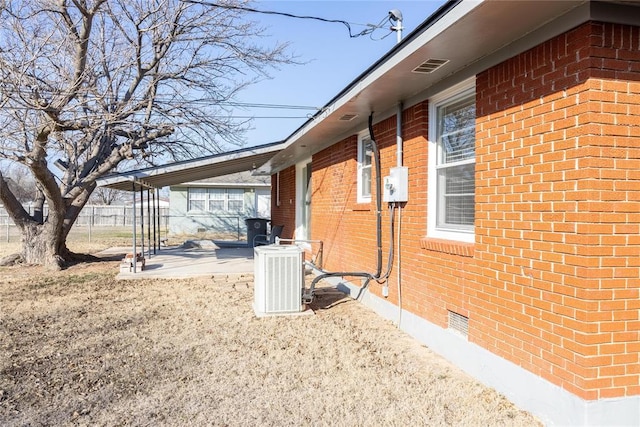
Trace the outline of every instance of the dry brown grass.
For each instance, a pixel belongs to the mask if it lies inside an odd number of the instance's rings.
[[[40,425],[376,425],[536,425],[538,420],[518,409],[494,391],[484,387],[358,303],[329,288],[323,289],[316,303],[316,314],[307,316],[255,318],[251,305],[253,297],[251,276],[215,279],[115,281],[116,262],[77,265],[61,272],[47,272],[37,267],[0,268],[0,426]]]
[[[99,236],[94,239],[94,241],[90,242],[85,237],[81,238],[74,236],[67,241],[68,248],[72,251],[79,253],[96,253],[112,247],[127,247],[131,246],[131,237],[119,237],[114,235],[110,236]],[[21,248],[21,243],[18,237],[9,242],[4,241],[0,242],[0,258],[12,254],[20,252]]]
[[[95,253],[113,247],[128,247],[132,245],[131,229],[124,227],[93,227],[91,240],[86,227],[78,229],[74,228],[67,239],[67,244],[69,249],[77,253]],[[164,230],[161,238],[166,239],[167,245],[179,245],[188,240],[213,239],[214,240],[228,240],[233,241],[237,239],[237,234],[231,233],[212,233],[184,234],[167,236]],[[4,235],[0,235],[0,258],[12,254],[19,252],[21,249],[20,236],[15,226],[12,230],[11,240],[7,241]],[[246,240],[246,234],[239,237]],[[138,237],[138,247],[140,244],[139,235]],[[145,238],[145,245],[149,244]]]

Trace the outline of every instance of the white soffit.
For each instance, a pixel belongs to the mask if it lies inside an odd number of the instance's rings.
[[[461,1],[449,10],[415,35],[410,34],[399,48],[395,48],[348,86],[311,119],[303,125],[286,140],[286,148],[270,160],[261,168],[260,173],[274,173],[287,167],[346,137],[366,128],[369,115],[374,111],[374,123],[394,113],[399,102],[414,101],[422,93],[446,80],[467,78],[460,72],[500,51],[513,55],[519,52],[508,52],[510,44],[526,48],[526,43],[514,43],[552,22],[559,23],[552,28],[558,31],[566,31],[577,22],[589,18],[588,8],[578,9],[582,5],[588,6],[587,0],[548,1],[542,2],[530,0],[514,1]],[[429,75],[411,72],[430,57],[450,61]],[[337,120],[344,115],[355,115],[356,119],[349,121]],[[574,9],[572,16],[564,17]],[[549,39],[556,34],[546,34]],[[539,38],[545,34],[535,34]]]

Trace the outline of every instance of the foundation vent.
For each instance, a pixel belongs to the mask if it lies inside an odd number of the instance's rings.
[[[350,121],[357,117],[357,114],[343,114],[339,119],[339,121]]]
[[[446,59],[432,59],[427,60],[420,65],[411,71],[418,73],[431,73],[435,71],[450,61]]]
[[[448,325],[448,329],[456,332],[462,335],[466,338],[468,337],[468,317],[462,315],[458,313],[452,312],[454,311],[449,311]]]

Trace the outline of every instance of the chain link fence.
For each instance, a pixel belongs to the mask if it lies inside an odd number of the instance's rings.
[[[91,242],[93,239],[107,236],[115,238],[131,238],[134,215],[133,207],[124,205],[87,205],[83,209],[76,221],[69,235],[71,239]],[[21,238],[20,232],[4,209],[0,206],[0,220],[1,236],[0,241],[8,242],[18,242]],[[156,219],[156,234],[164,236],[168,235],[169,207],[156,208],[156,215],[159,215],[159,226]],[[148,226],[153,231],[154,224],[149,222],[149,214],[145,206],[144,210],[145,234]],[[139,228],[141,223],[140,210],[138,206],[135,213],[136,224]],[[23,207],[32,215],[33,208],[27,205]],[[153,207],[152,206],[150,213],[153,218]],[[44,216],[48,215],[45,208]]]

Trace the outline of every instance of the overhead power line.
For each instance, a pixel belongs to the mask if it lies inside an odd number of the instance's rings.
[[[236,102],[231,101],[227,102],[220,102],[215,105],[232,106],[242,107],[249,108],[254,108],[277,109],[300,110],[320,110],[320,108],[312,106],[294,105],[272,104],[257,103],[243,102]]]
[[[318,111],[322,108],[315,106],[304,105],[282,104],[259,103],[253,102],[231,101],[221,101],[211,98],[196,98],[192,99],[184,99],[179,102],[192,105],[231,107],[238,107],[252,109],[270,109],[293,110],[307,110]],[[3,88],[2,92],[6,94],[14,94],[27,96],[33,94],[33,90],[29,88]],[[157,103],[170,103],[176,100],[165,96],[156,96],[152,100]],[[47,96],[51,97],[60,94],[52,90],[39,89],[40,96]],[[26,109],[26,107],[5,106],[5,108],[18,109]],[[141,102],[145,99],[140,99],[132,98],[132,102]],[[93,102],[100,98],[92,98],[86,100]]]
[[[372,34],[377,29],[381,28],[383,23],[388,20],[388,16],[386,16],[377,24],[360,24],[337,19],[329,19],[320,17],[303,15],[299,15],[283,12],[254,9],[249,7],[234,5],[228,5],[211,2],[191,0],[180,0],[186,3],[194,4],[232,10],[239,10],[247,12],[283,16],[291,18],[313,20],[330,23],[339,23],[344,25],[348,30],[350,38],[356,38],[358,37]],[[368,27],[363,30],[354,34],[351,27],[353,25],[358,25]]]

